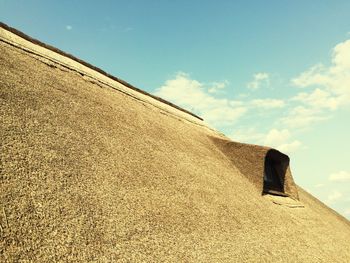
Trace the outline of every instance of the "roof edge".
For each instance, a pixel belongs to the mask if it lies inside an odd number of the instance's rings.
[[[42,42],[41,41],[30,36],[16,29],[11,27],[4,23],[0,21],[0,27],[34,44],[63,56],[83,65],[84,66],[101,74],[119,83],[132,90],[152,98],[160,102],[178,110],[190,115],[202,121],[204,120],[197,115],[170,102],[157,96],[156,96],[136,87],[129,83],[112,75],[101,69],[89,63],[59,49],[55,47]]]

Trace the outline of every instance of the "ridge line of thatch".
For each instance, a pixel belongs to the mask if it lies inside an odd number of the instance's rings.
[[[103,75],[111,79],[120,83],[128,88],[129,88],[144,95],[148,96],[154,99],[192,116],[202,121],[204,119],[195,114],[172,103],[168,101],[145,91],[136,87],[129,83],[112,75],[101,69],[89,63],[59,49],[55,47],[42,42],[40,40],[33,38],[18,30],[9,26],[6,24],[0,21],[0,27],[34,44],[42,47],[52,51],[77,62]]]

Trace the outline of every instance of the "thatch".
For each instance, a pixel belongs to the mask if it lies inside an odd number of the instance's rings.
[[[56,56],[54,51],[37,49],[25,42],[9,35],[8,31],[0,28],[1,167],[0,165],[0,262],[306,262],[346,262],[350,257],[350,223],[345,219],[294,184],[291,173],[287,174],[286,191],[291,197],[262,195],[262,164],[267,152],[266,148],[255,146],[239,147],[192,116],[173,107],[160,105],[144,96],[124,92],[123,87],[88,71],[74,63]]]

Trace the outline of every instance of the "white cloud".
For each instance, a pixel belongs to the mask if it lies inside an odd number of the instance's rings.
[[[291,153],[296,151],[302,145],[300,141],[296,140],[291,140],[291,134],[288,129],[279,130],[275,129],[271,129],[266,135],[263,144],[267,146],[273,147],[285,153]]]
[[[255,128],[249,127],[250,128],[246,128],[234,129],[234,130],[230,136],[229,136],[232,140],[237,141],[249,143],[255,143],[257,144],[262,142],[265,136],[265,134],[260,132],[257,132]]]
[[[253,79],[252,81],[247,84],[247,88],[253,90],[259,89],[262,86],[268,86],[270,85],[270,81],[269,74],[264,72],[262,72],[254,74]]]
[[[66,27],[66,31],[67,29],[69,31],[73,29],[74,28],[70,25],[66,25],[65,29]]]
[[[316,88],[315,90],[310,93],[302,92],[303,93],[298,93],[297,96],[293,97],[292,100],[303,103],[303,104],[308,105],[312,108],[316,108],[321,109],[323,108],[333,110],[337,109],[339,105],[338,104],[339,102],[330,92]]]
[[[270,147],[275,148],[284,153],[290,154],[298,150],[302,146],[301,142],[297,140],[293,140],[290,131],[286,129],[280,130],[276,129],[272,129],[265,133],[258,132],[253,128],[246,129],[242,129],[236,130],[229,136],[232,140],[245,142],[263,145]]]
[[[209,84],[205,84],[191,78],[188,74],[179,71],[174,78],[166,81],[160,88],[156,89],[155,94],[201,116],[207,122],[217,128],[228,127],[233,127],[237,120],[246,115],[249,110],[251,111],[256,109],[271,110],[284,107],[286,103],[282,100],[266,98],[267,99],[238,100],[222,98],[218,95],[223,92],[229,83],[228,81],[218,82],[214,82]],[[264,79],[264,75],[257,78],[260,79]]]
[[[346,215],[350,215],[350,208],[349,208],[345,210],[344,213]]]
[[[218,93],[224,90],[229,83],[226,79],[225,81],[221,82],[216,82],[212,83],[211,87],[208,90],[209,93]]]
[[[284,153],[290,154],[296,152],[302,145],[302,143],[298,140],[294,140],[294,141],[276,146],[277,147],[275,148]]]
[[[311,68],[306,71],[302,73],[297,77],[293,79],[292,80],[292,84],[296,85],[295,86],[304,88],[313,85],[317,83],[324,83],[327,81],[327,77],[325,76],[326,72],[327,71],[325,66],[321,64],[318,64],[311,67]]]
[[[343,194],[341,192],[337,191],[334,191],[328,195],[327,200],[328,203],[333,203],[343,197]]]
[[[334,173],[329,176],[329,180],[335,182],[344,182],[349,181],[350,183],[350,172],[343,171],[339,171],[341,172]]]
[[[176,75],[175,79],[167,80],[164,85],[155,91],[155,95],[159,96],[200,115],[206,121],[215,127],[219,127],[231,125],[234,123],[247,112],[247,108],[239,101],[217,98],[213,95],[209,93],[205,87],[205,85],[196,80],[191,79],[187,74],[181,72]],[[224,88],[226,84],[218,85],[217,83],[214,89],[220,88]],[[210,86],[209,90],[213,88]]]
[[[271,145],[269,146],[284,144],[290,137],[290,133],[287,129],[279,130],[275,129],[271,129],[267,134],[265,138],[264,144],[267,145]]]
[[[251,101],[251,105],[252,105],[259,108],[267,109],[282,108],[285,106],[285,102],[283,100],[275,99],[271,99],[267,98],[269,99],[255,99]]]
[[[313,187],[317,188],[321,188],[325,186],[325,184],[321,183],[317,184]]]
[[[287,115],[287,116],[281,118],[281,123],[290,128],[305,128],[311,126],[311,125],[329,118],[330,117],[319,109],[301,106],[295,106],[297,107],[291,109]]]
[[[312,91],[302,92],[291,98],[291,102],[296,104],[289,112],[286,116],[281,119],[283,124],[295,128],[306,128],[316,123],[330,118],[332,112],[344,106],[350,105],[350,39],[337,45],[333,48],[331,64],[329,67],[322,64],[318,64],[314,66],[302,73],[297,77],[291,80],[292,84],[301,88],[312,88]]]
[[[331,73],[336,73],[345,71],[350,69],[350,39],[345,41],[338,44],[333,50],[333,57],[332,62],[334,66],[331,69]]]
[[[286,100],[267,98],[259,98],[249,99],[249,97],[237,99],[239,100],[223,98],[218,95],[224,91],[228,84],[228,81],[218,82],[214,82],[210,84],[206,84],[192,78],[186,73],[180,72],[173,78],[168,80],[159,88],[155,91],[155,95],[159,96],[201,116],[207,122],[212,126],[218,129],[225,130],[232,130],[230,136],[233,140],[238,141],[268,146],[275,148],[285,153],[290,154],[300,149],[303,145],[298,139],[294,138],[290,131],[295,128],[304,126],[325,119],[321,111],[316,108],[317,103],[313,101],[314,107],[298,106],[290,108],[290,101],[301,103],[308,100],[312,101],[318,98],[328,99],[324,92],[318,90],[312,95],[310,99],[300,94],[291,99]],[[269,116],[268,110],[280,116],[274,124],[264,123],[264,126],[260,131],[253,127],[236,128],[237,121],[252,118],[264,118]],[[268,80],[268,73],[260,73],[255,75],[255,80]],[[278,109],[287,108],[288,115],[281,118],[283,112]],[[271,127],[283,124],[285,128],[276,129]]]
[[[313,91],[302,95],[304,103],[310,106],[328,108],[333,110],[345,105],[350,104],[350,39],[340,43],[333,48],[331,65],[327,67],[321,64],[315,65],[308,70],[301,74],[296,78],[292,80],[293,84],[299,87],[317,87]]]
[[[186,73],[178,73],[175,78],[166,81],[164,85],[156,90],[155,94],[198,114],[204,118],[210,124],[218,128],[230,128],[234,131],[231,137],[247,139],[254,143],[269,145],[285,151],[294,151],[301,147],[301,141],[294,139],[290,133],[287,140],[281,140],[277,143],[276,138],[285,134],[290,131],[300,130],[312,127],[313,125],[331,118],[334,111],[346,105],[350,105],[350,39],[337,45],[333,49],[332,58],[330,66],[318,64],[305,71],[291,81],[296,87],[312,89],[300,92],[288,99],[257,98],[251,99],[245,95],[236,100],[223,98],[218,96],[228,86],[228,81],[216,82],[208,85],[192,79]],[[270,116],[267,110],[271,110],[275,119],[273,125],[264,123],[263,130],[257,132],[251,128],[235,130],[234,124],[243,117],[260,119]],[[265,72],[260,72],[253,75],[253,80],[247,84],[248,89],[255,90],[270,85],[270,75]],[[270,136],[277,136],[273,141]],[[272,128],[282,126],[279,130]],[[284,109],[279,111],[275,109]]]

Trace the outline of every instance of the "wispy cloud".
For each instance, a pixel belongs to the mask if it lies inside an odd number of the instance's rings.
[[[259,144],[265,145],[266,146],[273,147],[281,151],[281,152],[290,153],[294,152],[302,146],[301,142],[297,140],[293,140],[290,132],[288,129],[284,129],[280,130],[274,128],[270,130],[260,138]]]
[[[253,79],[251,82],[247,83],[247,88],[252,90],[256,90],[262,87],[263,86],[268,86],[270,85],[270,81],[269,74],[265,72],[261,72],[253,75]]]
[[[239,120],[245,117],[249,113],[256,114],[259,112],[264,115],[271,111],[285,107],[286,105],[285,101],[280,99],[272,99],[268,98],[260,99],[253,99],[245,98],[245,100],[238,100],[222,98],[219,95],[224,92],[228,84],[228,81],[205,84],[197,80],[192,79],[188,74],[179,71],[173,79],[168,80],[159,88],[155,91],[155,95],[159,96],[198,114],[203,117],[206,122],[219,129],[224,129],[233,131],[229,136],[234,140],[255,143],[277,148],[282,151],[288,153],[293,152],[300,148],[302,144],[300,141],[293,139],[291,133],[286,129],[281,130],[273,128],[264,132],[261,131],[257,132],[254,128],[242,129],[237,129],[236,125]]]
[[[216,127],[221,127],[234,124],[235,122],[247,112],[247,108],[240,103],[233,100],[218,98],[213,95],[218,89],[223,89],[226,84],[215,84],[209,87],[199,81],[191,79],[189,75],[180,71],[173,79],[167,80],[164,85],[159,88],[155,91],[156,95],[171,101],[181,106],[199,114],[209,123]]]
[[[272,99],[266,98],[268,99],[254,99],[250,102],[254,107],[266,109],[270,109],[281,108],[285,107],[285,101],[278,99]]]
[[[333,203],[337,201],[343,197],[343,194],[340,192],[336,190],[334,191],[333,191],[328,195],[327,200],[328,203]]]
[[[347,214],[345,208],[350,209],[350,194],[348,190],[350,186],[350,172],[346,171],[340,171],[331,174],[328,176],[328,180],[318,184],[314,185],[313,189],[313,193],[317,196],[335,209],[339,211],[339,207],[342,207],[343,214],[348,217],[350,216],[350,213]]]
[[[188,74],[179,71],[173,79],[168,80],[159,88],[155,91],[155,95],[159,96],[198,114],[204,118],[204,120],[213,126],[219,129],[224,127],[226,128],[233,129],[237,121],[246,115],[248,111],[255,111],[260,109],[265,114],[268,110],[272,110],[277,108],[281,108],[285,106],[285,102],[283,100],[266,98],[262,99],[252,99],[246,98],[245,100],[239,99],[227,99],[222,97],[229,83],[228,81],[208,83],[203,83],[197,80],[191,78],[189,74]]]
[[[339,172],[331,174],[329,177],[329,181],[336,182],[350,182],[350,172],[343,171],[339,171]]]
[[[335,110],[339,107],[339,102],[336,97],[332,96],[333,95],[329,92],[325,90],[319,89],[321,88],[316,88],[316,89],[309,93],[303,92],[298,94],[291,99],[294,101],[299,102],[305,105],[307,105],[311,107],[309,108],[327,109],[331,110]]]
[[[123,30],[124,33],[126,33],[134,30],[134,28],[132,27],[125,27]]]
[[[297,87],[310,89],[312,91],[300,92],[295,96],[291,98],[291,101],[297,104],[284,119],[284,123],[292,126],[307,127],[317,122],[322,121],[331,117],[333,112],[341,107],[350,105],[350,90],[349,86],[350,80],[350,40],[347,40],[335,46],[332,51],[331,65],[328,67],[322,64],[317,64],[302,73],[297,77],[291,80],[291,83]]]
[[[112,23],[111,19],[110,18],[106,18],[105,17],[104,22],[100,28],[98,28],[98,31],[102,32],[107,33],[107,32],[112,33],[116,31],[119,33],[128,33],[135,30],[135,28],[131,26],[120,25]]]
[[[290,154],[294,152],[303,147],[302,142],[293,138],[293,137],[289,130],[285,129],[279,130],[275,128],[270,129],[265,133],[258,131],[254,128],[250,127],[245,129],[234,129],[232,133],[229,136],[232,140],[237,141],[248,142],[266,146],[275,148],[284,153]]]
[[[294,141],[283,143],[285,144],[277,145],[275,148],[284,153],[289,154],[293,153],[302,148],[302,143],[298,140],[292,140]]]
[[[226,80],[222,82],[214,82],[212,83],[210,88],[208,90],[209,93],[219,93],[223,92],[223,91],[227,86],[230,83]]]
[[[73,29],[74,28],[70,25],[66,25],[65,27],[67,31],[68,30],[69,31]]]
[[[257,129],[253,127],[241,128],[237,128],[233,127],[233,129],[232,133],[228,135],[232,140],[237,141],[255,143],[259,143],[263,141],[266,135],[262,132],[261,131],[257,131]]]
[[[280,118],[280,122],[286,127],[292,128],[295,129],[301,129],[310,128],[312,125],[321,121],[327,120],[329,118],[328,114],[324,113],[320,109],[307,107],[299,105],[296,106],[289,109],[287,115],[284,116]]]
[[[350,105],[350,39],[337,45],[333,49],[330,66],[326,66],[322,64],[317,64],[298,75],[290,81],[295,88],[295,94],[283,99],[271,98],[256,98],[252,93],[234,97],[238,99],[229,99],[223,97],[229,85],[228,81],[207,84],[191,78],[188,74],[179,72],[173,79],[167,80],[164,85],[157,89],[155,94],[198,114],[204,118],[211,125],[219,129],[224,129],[233,140],[264,145],[274,147],[284,152],[291,153],[307,147],[295,136],[306,129],[313,128],[315,124],[330,119],[336,111],[346,105]],[[249,90],[256,90],[263,87],[269,87],[271,83],[270,74],[266,72],[260,72],[253,75],[253,79],[246,85]],[[247,125],[246,119],[256,120],[252,126]],[[300,88],[305,89],[300,92]]]
[[[321,183],[317,184],[313,187],[317,188],[321,188],[325,186],[325,184]]]

